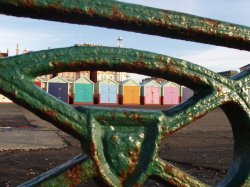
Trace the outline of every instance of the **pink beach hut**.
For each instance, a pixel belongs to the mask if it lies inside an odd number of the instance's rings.
[[[161,84],[162,88],[161,96],[162,104],[163,105],[178,105],[180,102],[180,86],[177,84],[172,82],[168,82],[166,81]]]
[[[189,88],[185,87],[186,86],[181,86],[181,102],[184,102],[190,98],[194,95],[194,91]]]
[[[141,104],[146,105],[159,105],[162,103],[160,102],[161,98],[160,94],[161,92],[161,85],[156,82],[153,80],[141,84]]]

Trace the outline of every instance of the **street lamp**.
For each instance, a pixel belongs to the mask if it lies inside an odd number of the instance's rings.
[[[123,39],[120,35],[117,40],[118,42],[118,47],[121,48],[122,47],[122,43]],[[121,72],[118,72],[117,74],[118,76],[117,81],[121,81]]]
[[[118,40],[118,46],[119,48],[122,47],[122,43],[123,39],[120,35],[117,40]]]

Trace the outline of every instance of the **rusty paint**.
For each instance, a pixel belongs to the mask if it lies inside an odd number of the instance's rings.
[[[68,176],[71,181],[72,181],[72,186],[75,186],[80,184],[81,180],[80,181],[80,176],[82,171],[80,165],[78,165],[72,168],[69,168],[68,171]]]
[[[250,69],[231,79],[227,79],[211,71],[186,61],[163,55],[131,49],[85,46],[36,52],[9,58],[0,59],[0,77],[1,83],[0,92],[52,123],[64,131],[71,134],[79,139],[91,160],[86,176],[91,172],[96,174],[104,180],[107,185],[114,186],[125,186],[142,185],[149,175],[158,176],[170,184],[182,186],[195,186],[202,187],[206,185],[165,162],[159,162],[158,151],[159,141],[194,121],[221,106],[229,118],[234,135],[235,145],[235,156],[229,173],[220,186],[237,186],[241,185],[250,186],[248,181],[250,170],[248,145],[250,141],[250,106],[248,97],[246,92],[241,92],[238,88],[246,89],[246,85],[250,82]],[[92,0],[82,0],[82,5],[75,1],[58,1],[40,0],[36,1],[0,0],[0,13],[59,21],[92,25],[156,35],[242,49],[250,51],[250,28],[242,26],[180,13],[135,5],[114,1]],[[115,109],[111,111],[106,110],[85,108],[84,110],[76,110],[69,106],[54,99],[33,86],[32,79],[43,74],[56,73],[64,71],[93,70],[100,70],[119,71],[120,69],[133,73],[140,73],[150,76],[155,76],[189,86],[197,93],[202,90],[200,98],[196,97],[189,101],[167,111],[132,111]],[[79,183],[81,177],[85,171],[80,167],[69,167],[65,183]],[[59,179],[62,175],[57,174],[43,180],[52,185],[52,181]],[[138,166],[143,167],[143,171],[135,171]],[[221,94],[221,90],[228,90],[222,94]],[[118,163],[119,157],[123,163]],[[141,155],[144,151],[148,155]],[[150,147],[145,146],[146,142]],[[134,145],[135,140],[138,144]]]
[[[112,120],[115,120],[116,118],[116,114],[112,114]]]
[[[94,16],[96,12],[94,9],[90,8],[87,10],[87,14],[91,16]]]
[[[140,149],[137,145],[135,148],[135,151],[129,150],[128,153],[129,158],[131,162],[130,166],[129,164],[128,174],[131,174],[134,170],[138,161],[140,154]]]
[[[39,68],[42,68],[43,73],[47,68],[49,72],[55,68],[55,71],[61,71],[61,69],[73,70],[77,67],[86,67],[91,64],[91,68],[103,68],[107,66],[112,69],[117,69],[124,66],[124,70],[142,71],[148,70],[150,75],[158,74],[162,71],[162,76],[184,84],[189,83],[193,83],[193,89],[199,91],[201,85],[209,89],[209,93],[204,92],[200,100],[194,97],[189,105],[185,106],[181,105],[168,111],[150,112],[147,115],[141,111],[117,110],[107,110],[103,111],[95,109],[90,109],[86,108],[82,112],[74,110],[63,103],[59,103],[46,95],[37,90],[33,90],[34,86],[30,87],[21,82],[20,87],[15,87],[17,84],[12,85],[16,88],[16,97],[20,97],[19,94],[25,91],[31,94],[30,98],[24,97],[23,101],[28,102],[46,104],[46,106],[34,105],[32,109],[36,108],[36,113],[40,112],[56,126],[74,135],[79,134],[79,140],[80,140],[95,164],[100,175],[107,184],[112,185],[121,185],[120,181],[127,184],[127,182],[133,184],[140,183],[141,181],[134,181],[129,177],[134,175],[135,169],[139,162],[129,157],[128,150],[134,147],[132,142],[127,149],[126,144],[119,149],[125,156],[124,164],[116,173],[108,170],[105,166],[112,166],[111,161],[106,161],[102,158],[104,149],[107,144],[102,144],[103,139],[99,140],[99,134],[102,134],[101,138],[105,138],[108,133],[117,133],[119,138],[125,136],[123,132],[118,133],[123,128],[131,133],[135,131],[138,136],[133,137],[139,140],[139,135],[144,127],[153,126],[159,126],[160,132],[156,136],[161,140],[168,137],[171,134],[184,127],[216,108],[231,100],[240,104],[245,111],[249,111],[249,105],[244,99],[244,93],[238,91],[238,84],[242,86],[242,80],[244,84],[250,79],[243,76],[236,81],[227,79],[210,71],[185,61],[176,59],[162,55],[161,62],[156,61],[156,56],[158,60],[161,55],[149,53],[144,53],[144,61],[139,61],[140,56],[133,56],[132,61],[128,55],[129,53],[137,54],[144,52],[127,49],[122,49],[102,47],[74,47],[65,49],[58,49],[52,50],[56,57],[50,54],[48,60],[39,62],[36,58],[40,56],[44,56],[45,51],[32,54],[20,55],[21,60],[27,63],[21,63],[22,69],[26,70],[25,74],[34,75],[39,74]],[[6,59],[9,65],[13,64],[18,57]],[[136,66],[133,62],[141,62],[146,68]],[[107,57],[109,53],[114,54],[115,50],[119,50],[116,56]],[[89,60],[90,56],[95,56],[98,60],[93,64],[93,60]],[[122,65],[112,60],[114,59],[123,59]],[[92,123],[89,117],[93,116],[98,123]],[[33,95],[40,96],[38,102],[32,102],[35,101]],[[224,89],[228,90],[222,96],[219,92]],[[7,87],[2,87],[3,93],[8,92]],[[115,151],[110,157],[112,159],[117,156]],[[22,76],[16,73],[12,75],[16,77]],[[150,165],[147,160],[143,165]],[[73,55],[77,59],[84,59],[74,61]],[[35,66],[30,62],[35,61]],[[51,62],[56,62],[51,67]],[[81,133],[82,128],[87,128]],[[102,65],[104,61],[108,65]],[[94,132],[99,129],[101,132]],[[105,56],[105,60],[103,60],[102,56]],[[66,53],[66,56],[60,55]],[[5,76],[5,74],[1,74],[0,76]],[[94,134],[89,136],[90,132]],[[43,102],[39,102],[40,98]],[[90,141],[95,138],[97,140]],[[66,117],[73,116],[73,118]],[[23,57],[27,58],[26,61]],[[130,156],[133,156],[131,152]],[[119,180],[119,182],[114,181]]]
[[[117,8],[116,3],[114,3],[113,8],[113,17],[115,17],[116,18],[118,14],[118,12]]]
[[[136,122],[142,123],[143,122],[143,118],[139,115],[141,114],[132,114],[130,118],[133,120],[138,121]]]
[[[206,112],[202,113],[202,114],[191,117],[192,120],[191,121],[193,122],[201,118],[207,114],[209,113],[207,112]]]
[[[121,171],[120,176],[120,182],[121,186],[124,186],[124,182],[127,176],[127,172],[125,171]]]

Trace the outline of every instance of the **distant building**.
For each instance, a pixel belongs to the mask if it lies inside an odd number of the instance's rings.
[[[151,77],[150,77],[143,79],[142,82],[143,83],[153,80],[159,84],[160,84],[166,81],[167,80],[165,80],[161,78]]]
[[[58,73],[58,76],[66,80],[68,80],[74,82],[74,81],[79,79],[80,77],[84,76],[89,79],[90,75],[90,72],[88,71],[80,71],[78,72],[66,72]]]
[[[242,67],[240,67],[240,71],[243,71],[250,68],[250,64],[248,64]]]
[[[9,54],[8,50],[8,48],[6,53],[4,52],[0,52],[0,58],[3,58],[8,57],[8,52]]]
[[[126,72],[119,72],[103,71],[97,71],[97,80],[100,81],[106,79],[110,79],[115,81],[120,82],[124,81],[128,79],[128,73]]]
[[[16,47],[16,56],[17,54],[18,56],[20,51],[19,44],[17,44]],[[30,52],[32,51],[30,51],[25,48],[24,50],[23,48],[23,50],[20,54],[25,54]]]
[[[50,79],[55,76],[58,76],[66,80],[73,82],[83,76],[84,76],[89,79],[90,79],[90,71],[81,71],[77,72],[63,72],[53,76],[52,74],[44,75],[43,75],[38,78],[44,79],[42,80],[46,81]],[[120,82],[124,81],[128,79],[128,73],[126,72],[120,72],[102,71],[97,71],[97,81],[100,81],[106,79],[110,79],[115,81]],[[88,44],[76,44],[74,45],[75,47],[82,46],[100,46],[102,45]],[[20,49],[19,45],[17,43],[16,50],[16,55],[19,55]],[[26,49],[24,49],[21,54],[25,54],[31,52]],[[2,54],[5,58],[6,54],[6,53],[0,53],[0,58]]]

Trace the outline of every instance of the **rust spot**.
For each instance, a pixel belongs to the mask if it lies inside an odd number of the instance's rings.
[[[209,112],[204,112],[206,113],[203,113],[199,115],[192,117],[192,122],[193,122],[199,119],[207,114]]]
[[[120,11],[119,10],[116,4],[117,3],[114,3],[113,8],[112,16],[111,19],[119,19],[129,21],[128,17],[125,15]]]
[[[106,67],[110,66],[109,65],[109,62],[108,61],[104,61],[104,60],[100,62],[100,65]]]
[[[128,117],[129,119],[129,113],[125,111],[123,112],[127,119]]]
[[[214,27],[218,27],[219,23],[219,21],[215,20],[207,19],[203,19],[203,22],[208,25]]]
[[[172,166],[169,164],[165,164],[164,167],[164,169],[166,173],[170,173],[173,172],[173,166]]]
[[[113,16],[116,17],[117,17],[118,13],[117,7],[116,3],[114,3],[113,10]]]
[[[105,116],[99,116],[96,118],[98,122],[103,123],[104,123],[106,119]]]
[[[26,0],[25,5],[28,7],[34,8],[35,6],[34,0]]]
[[[93,16],[96,12],[94,9],[90,8],[87,10],[87,14],[91,16]]]
[[[96,150],[95,147],[94,142],[91,141],[90,146],[90,151],[91,155],[95,155]]]
[[[135,152],[131,151],[128,152],[128,154],[132,164],[135,165],[137,162],[140,154],[140,150],[138,146],[136,146]]]
[[[75,7],[72,8],[72,13],[77,14],[81,14],[82,12],[79,8]]]
[[[57,113],[55,111],[46,109],[41,110],[46,114],[46,116],[52,117],[54,119],[55,118]]]
[[[95,144],[93,144],[95,143],[91,141],[90,146],[90,154],[91,154],[94,161],[100,173],[101,172],[102,174],[101,169],[103,168],[102,165],[101,161],[99,159]]]
[[[141,115],[137,114],[133,114],[131,117],[131,119],[137,121],[138,122],[142,122],[142,118]]]
[[[16,92],[11,92],[10,95],[10,97],[14,97],[14,99],[17,95]]]
[[[141,187],[143,185],[139,183],[137,183],[133,186],[136,187]]]
[[[134,172],[135,169],[138,162],[139,157],[140,153],[140,149],[137,145],[135,149],[136,150],[129,150],[128,153],[129,159],[129,163],[128,170],[126,171],[122,171],[120,174],[120,181],[122,186],[124,186],[124,182],[127,177]]]
[[[146,66],[145,62],[141,61],[135,61],[134,64],[135,67],[138,67],[145,68]]]
[[[124,182],[127,176],[127,172],[123,171],[121,171],[120,174],[120,178],[121,186],[124,186]]]
[[[116,115],[114,114],[112,114],[111,118],[112,116],[112,120],[115,120],[116,119]]]
[[[82,169],[80,165],[77,165],[77,166],[70,168],[69,168],[67,173],[68,177],[71,181],[73,183],[70,185],[74,186],[77,185],[81,183],[80,177]]]
[[[182,172],[177,171],[173,171],[175,170],[175,167],[170,164],[166,164],[165,163],[164,168],[165,173],[175,173],[175,175],[179,177],[176,178],[186,179],[187,182],[189,177],[188,176],[188,175]],[[173,177],[168,179],[168,182],[173,185],[176,186],[184,186],[183,183],[182,184],[179,180],[175,180],[175,179],[174,175]]]

